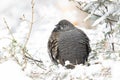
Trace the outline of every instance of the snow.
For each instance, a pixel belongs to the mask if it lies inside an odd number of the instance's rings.
[[[18,44],[23,45],[25,42],[26,36],[28,32],[30,26],[29,22],[31,19],[31,1],[29,0],[14,0],[16,1],[10,0],[1,0],[0,7],[0,34],[0,76],[0,80],[119,80],[120,76],[120,70],[119,65],[120,67],[120,63],[119,61],[115,61],[116,55],[120,55],[117,52],[112,54],[113,59],[107,59],[105,53],[100,51],[96,50],[98,56],[96,60],[92,59],[91,58],[94,52],[91,53],[89,62],[91,66],[83,65],[76,65],[75,69],[71,70],[72,69],[67,69],[61,65],[54,65],[50,60],[47,50],[47,42],[51,32],[57,23],[62,19],[66,19],[70,20],[74,24],[80,22],[76,20],[81,16],[77,17],[76,18],[77,12],[72,3],[66,0],[46,0],[48,1],[42,0],[35,0],[35,14],[33,28],[31,36],[27,46],[28,51],[35,59],[44,61],[40,64],[41,68],[34,64],[31,60],[27,65],[25,71],[22,71],[22,67],[16,63],[14,59],[9,57],[11,57],[8,50],[10,49],[11,37],[8,30],[7,29],[5,23],[4,25],[3,17],[5,18],[14,36],[18,43]],[[106,29],[103,27],[105,24],[104,25],[100,25],[97,29],[87,29],[84,27],[79,27],[81,25],[75,25],[78,27],[84,31],[89,37],[91,42],[90,43],[93,49],[99,48],[101,46],[97,45],[95,46],[96,43],[102,41],[100,40],[104,39],[104,35],[102,31]],[[19,19],[23,17],[24,14],[26,20],[21,20]],[[19,50],[17,52],[19,56],[20,54],[19,47],[15,47]],[[86,1],[88,0],[84,0],[82,1]],[[95,37],[98,36],[97,38]],[[5,59],[8,58],[10,59]]]
[[[112,71],[111,69],[112,73],[112,80],[119,80],[120,78],[120,72],[119,74],[120,71],[119,65],[120,67],[120,61],[118,61],[113,64],[115,65],[112,65]]]
[[[25,75],[25,74],[22,70],[20,66],[17,64],[15,64],[17,63],[11,60],[5,62],[1,64],[0,65],[0,76],[1,74],[0,79],[3,80],[33,80],[31,79]]]

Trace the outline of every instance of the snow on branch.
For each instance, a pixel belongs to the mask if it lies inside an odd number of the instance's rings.
[[[120,10],[120,7],[119,9],[120,5],[120,2],[118,2],[107,0],[93,0],[88,3],[86,0],[86,2],[82,2],[81,0],[76,2],[80,5],[76,6],[81,10],[88,13],[89,14],[87,18],[84,20],[86,20],[92,17],[93,16],[99,17],[94,22],[92,26],[95,26],[100,23],[107,20],[107,21],[118,22],[119,21],[120,13],[119,14]]]
[[[111,39],[115,38],[113,39],[117,38],[115,36],[116,32],[118,32],[116,29],[116,27],[119,27],[120,23],[120,0],[71,0],[76,3],[77,3],[77,6],[76,7],[80,10],[85,12],[89,14],[88,15],[84,20],[85,21],[89,19],[94,19],[93,24],[92,22],[92,26],[96,26],[96,28],[99,24],[101,25],[105,24],[103,32],[104,32],[105,41],[107,39],[109,43],[111,46],[111,50],[115,51],[114,50],[115,46],[114,47],[115,41],[110,39],[113,38]],[[105,30],[106,27],[106,32]],[[103,26],[102,27],[103,29]]]

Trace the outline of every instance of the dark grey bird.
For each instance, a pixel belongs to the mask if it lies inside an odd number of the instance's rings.
[[[81,64],[86,64],[84,63],[88,61],[89,52],[90,54],[91,50],[89,43],[89,39],[85,33],[81,30],[75,27],[72,23],[67,20],[61,20],[56,26],[53,30],[48,42],[48,49],[50,57],[53,62],[57,64],[62,64],[62,65],[67,67],[68,68],[72,68],[70,69],[74,68],[74,65]],[[71,63],[67,65],[65,65],[65,61],[69,61]]]

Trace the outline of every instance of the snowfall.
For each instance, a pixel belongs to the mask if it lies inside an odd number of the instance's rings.
[[[106,56],[104,53],[105,51],[101,52],[97,51],[96,47],[97,48],[95,44],[104,38],[102,31],[105,28],[101,27],[92,27],[92,21],[89,21],[85,22],[84,19],[86,16],[86,14],[79,11],[76,7],[74,3],[70,2],[67,0],[34,0],[35,5],[34,6],[34,23],[32,29],[31,35],[27,45],[27,49],[34,59],[43,61],[42,62],[38,67],[32,60],[28,60],[28,62],[24,70],[22,68],[17,62],[10,54],[13,51],[10,51],[11,47],[11,35],[10,31],[11,31],[15,39],[19,45],[23,45],[25,43],[26,37],[29,31],[32,11],[31,6],[31,0],[1,0],[0,3],[0,80],[120,80],[120,59],[118,56],[116,60],[116,57],[117,53],[112,53],[114,54],[110,56],[113,58],[106,58]],[[89,60],[90,66],[79,64],[81,65],[76,65],[75,69],[67,69],[64,67],[60,65],[54,65],[51,61],[48,54],[47,49],[47,42],[52,31],[56,24],[62,19],[66,19],[70,21],[77,27],[81,29],[87,34],[90,39],[91,48],[95,50],[96,50],[97,54],[97,58],[93,59],[92,58],[94,52],[92,51],[90,54]],[[21,55],[18,47],[15,54],[20,61],[22,61]],[[118,47],[117,45],[117,49],[120,49],[119,45]],[[7,28],[7,24],[8,25],[10,29]]]

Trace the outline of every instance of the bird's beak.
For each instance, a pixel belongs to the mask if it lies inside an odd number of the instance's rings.
[[[54,28],[54,32],[58,32],[58,29],[56,28]]]

